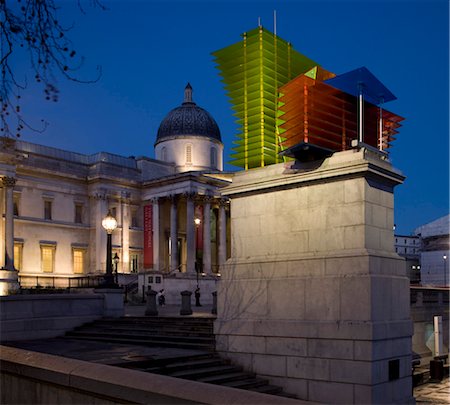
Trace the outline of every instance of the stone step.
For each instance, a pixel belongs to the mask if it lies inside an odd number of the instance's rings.
[[[167,374],[172,373],[179,371],[188,370],[207,367],[205,366],[211,367],[223,365],[227,365],[227,362],[223,360],[220,357],[216,356],[211,358],[201,359],[197,359],[172,363],[165,366],[154,367],[148,368],[144,371],[151,372]]]
[[[217,366],[209,367],[178,371],[173,373],[167,374],[173,377],[181,378],[185,379],[196,380],[203,377],[234,372],[238,372],[242,371],[242,368],[238,366],[228,365],[221,365]]]
[[[197,381],[214,384],[225,385],[229,383],[247,380],[255,377],[255,374],[248,373],[241,371],[236,371],[238,372],[232,371],[234,372],[223,373],[225,374],[214,375],[196,379]]]
[[[212,335],[208,337],[198,336],[191,336],[181,335],[183,336],[153,334],[143,333],[135,333],[135,331],[128,331],[121,334],[104,332],[105,331],[97,331],[93,332],[82,330],[76,330],[74,331],[70,331],[66,333],[66,336],[71,337],[81,336],[94,337],[103,337],[124,338],[130,340],[142,340],[140,339],[148,338],[154,341],[169,341],[182,343],[183,342],[193,343],[214,344],[214,336]]]
[[[263,385],[252,388],[250,388],[247,390],[258,392],[267,394],[278,395],[281,393],[282,393],[282,389],[280,387],[267,384],[268,385]]]
[[[117,337],[107,336],[97,336],[83,335],[79,335],[67,336],[71,339],[90,340],[108,342],[113,342],[123,344],[128,344],[148,346],[159,347],[171,347],[175,348],[188,349],[208,351],[214,351],[215,348],[213,343],[208,344],[206,343],[184,342],[176,342],[169,340],[156,340],[148,338],[149,339],[130,339]]]
[[[198,354],[184,356],[155,359],[149,358],[115,365],[147,372],[231,387],[293,398],[296,397],[282,392],[281,388],[269,384],[267,380],[258,377],[253,373],[248,373],[242,370],[242,367],[230,364],[230,361],[220,358],[215,352],[215,337],[213,331],[214,318],[146,317],[125,317],[117,319],[104,318],[81,327],[65,335],[73,339],[91,340],[158,347],[168,347],[198,350]]]
[[[173,317],[167,317],[153,316],[151,317],[132,317],[110,318],[103,318],[94,322],[99,324],[103,323],[107,323],[111,322],[116,323],[139,324],[165,324],[163,323],[172,324],[199,325],[208,326],[212,327],[214,322],[215,318]]]
[[[212,332],[207,330],[203,330],[195,328],[177,328],[164,326],[158,327],[156,326],[144,328],[142,327],[130,327],[119,325],[120,326],[110,325],[105,326],[95,325],[89,325],[87,326],[79,327],[74,330],[92,333],[98,332],[119,333],[129,333],[132,331],[133,333],[142,334],[146,333],[151,334],[163,334],[162,332],[172,335],[191,336],[196,336],[207,337],[214,336]]]
[[[251,374],[246,374],[247,378],[228,381],[221,382],[220,384],[225,386],[242,389],[249,389],[269,384],[268,383],[268,381],[264,379],[258,378],[248,378]]]
[[[195,361],[208,360],[219,358],[215,353],[207,352],[209,353],[197,354],[193,355],[181,356],[165,358],[159,358],[157,359],[151,358],[144,360],[127,361],[123,363],[116,363],[115,366],[133,369],[137,369],[148,372],[157,372],[149,369],[158,370],[172,364],[177,363]]]

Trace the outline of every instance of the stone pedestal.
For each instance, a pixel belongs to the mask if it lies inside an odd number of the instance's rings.
[[[147,298],[147,304],[145,314],[147,316],[157,316],[158,314],[157,306],[156,301],[157,291],[152,290],[148,290],[146,294]]]
[[[104,298],[104,311],[103,316],[108,317],[120,317],[124,315],[124,305],[123,292],[124,292],[122,288],[99,288],[94,290],[95,293],[103,294]]]
[[[327,403],[413,403],[411,381],[411,345],[412,325],[409,312],[409,285],[402,259],[394,253],[393,218],[393,187],[403,181],[404,177],[377,153],[362,149],[337,153],[320,163],[313,165],[294,163],[275,165],[236,174],[231,185],[223,190],[223,194],[231,198],[232,253],[222,273],[222,279],[218,287],[218,316],[215,326],[217,349],[222,354],[305,400]]]
[[[193,312],[191,306],[191,298],[192,292],[186,290],[181,292],[181,299],[182,297],[181,304],[180,315],[191,315]]]
[[[0,296],[5,296],[9,295],[16,294],[20,288],[18,280],[18,272],[14,270],[8,270],[0,269]]]

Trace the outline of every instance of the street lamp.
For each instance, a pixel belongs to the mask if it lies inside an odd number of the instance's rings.
[[[444,266],[444,286],[448,285],[447,284],[446,277],[447,267],[446,265],[447,255],[444,254],[443,256]]]
[[[117,254],[117,252],[115,252],[113,259],[115,266],[115,283],[118,284],[118,264],[120,260],[120,258]]]
[[[117,222],[109,210],[107,215],[102,221],[102,227],[106,230],[107,234],[107,246],[106,269],[106,273],[104,277],[104,282],[103,287],[108,288],[116,288],[117,284],[114,282],[114,278],[112,272],[112,232],[117,228]]]

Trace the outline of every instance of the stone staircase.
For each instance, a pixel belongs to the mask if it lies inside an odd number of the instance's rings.
[[[80,339],[150,346],[167,347],[199,350],[214,351],[215,347],[215,340],[213,332],[213,318],[142,317],[124,317],[117,319],[109,319],[105,318],[79,327],[72,331],[66,333],[66,337]]]
[[[179,378],[220,385],[280,396],[294,397],[283,392],[281,388],[269,384],[268,380],[260,378],[253,373],[244,371],[240,366],[234,365],[229,361],[221,358],[215,351],[215,340],[213,332],[213,326],[214,318],[208,318],[152,317],[125,317],[117,319],[103,319],[81,326],[66,334],[67,338],[100,341],[112,343],[128,344],[183,349],[190,349],[190,354],[123,362],[115,365],[122,367]]]

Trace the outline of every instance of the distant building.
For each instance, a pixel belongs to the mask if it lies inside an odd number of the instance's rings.
[[[411,284],[419,284],[421,279],[420,276],[420,271],[421,267],[420,262],[420,239],[418,236],[410,235],[395,235],[395,250],[397,254],[405,259],[405,263],[407,274],[410,279]]]
[[[449,237],[450,215],[447,215],[434,221],[417,228],[414,233],[420,238],[421,250],[420,256],[421,274],[421,281],[422,285],[445,286],[449,286],[449,260],[450,256],[449,245]]]
[[[223,147],[219,128],[210,114],[192,101],[192,88],[188,83],[182,105],[171,111],[161,123],[155,142],[156,159],[145,157],[125,157],[102,152],[90,156],[8,138],[1,138],[0,161],[0,182],[1,213],[5,220],[0,222],[0,268],[19,271],[21,286],[68,286],[69,280],[82,276],[101,274],[105,272],[107,235],[102,226],[102,220],[109,212],[116,218],[118,225],[112,235],[112,256],[118,255],[117,269],[119,273],[154,271],[167,275],[176,273],[178,277],[196,279],[198,269],[212,278],[227,257],[227,201],[221,198],[220,187],[229,184],[230,175],[223,172]]]

